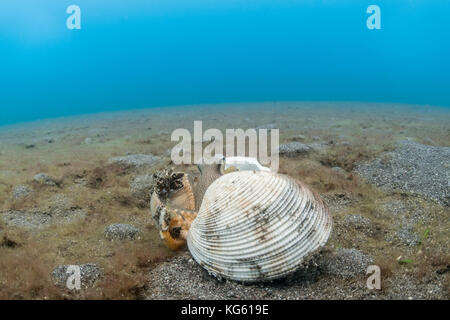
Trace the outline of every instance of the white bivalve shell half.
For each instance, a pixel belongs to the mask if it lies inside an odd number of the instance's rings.
[[[237,170],[242,171],[269,171],[270,173],[270,169],[261,165],[256,158],[248,157],[226,157],[224,161],[224,169],[225,171],[230,168],[235,167]]]
[[[187,241],[189,249],[194,259],[211,274],[217,277],[246,282],[268,281],[285,276],[299,268],[306,257],[324,245],[327,241],[331,232],[332,220],[326,207],[320,198],[305,185],[285,175],[264,171],[239,171],[224,175],[212,183],[206,192],[197,216],[190,228]]]

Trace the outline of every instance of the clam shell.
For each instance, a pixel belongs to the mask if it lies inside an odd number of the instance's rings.
[[[224,175],[211,184],[204,196],[198,215],[191,225],[187,239],[188,247],[194,259],[212,275],[238,281],[246,282],[267,281],[282,277],[296,270],[310,253],[314,252],[326,243],[331,232],[332,220],[326,207],[320,198],[305,185],[285,175],[263,171],[239,171]]]

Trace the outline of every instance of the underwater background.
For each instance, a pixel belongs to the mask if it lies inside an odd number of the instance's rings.
[[[191,1],[163,0],[129,1],[106,0],[34,1],[17,0],[1,2],[0,7],[0,125],[43,118],[116,110],[147,108],[157,106],[233,102],[284,101],[352,101],[406,103],[450,106],[450,40],[449,1],[427,0],[369,1],[271,1],[197,0]],[[81,7],[81,30],[70,30],[66,27],[67,7],[73,3]],[[369,30],[366,25],[368,5],[377,4],[381,10],[381,30]]]
[[[0,2],[0,299],[248,299],[252,300],[361,299],[450,299],[450,39],[449,0],[356,1],[344,0],[215,0],[127,0],[13,0]],[[257,196],[256,188],[244,186],[234,198],[231,184],[223,184],[223,198],[217,202],[208,195],[216,180],[227,180],[228,169],[217,165],[199,167],[192,162],[212,151],[225,155],[230,164],[228,129],[246,130],[245,155],[253,158],[249,148],[257,145],[259,163],[270,144],[270,166],[273,176],[285,175],[299,182],[306,198],[277,195],[280,183],[256,182],[269,196]],[[186,245],[185,236],[196,232],[188,223],[197,217],[191,210],[206,207],[212,202],[226,219],[212,219],[205,234],[205,248],[210,247],[225,261],[236,260],[230,271],[253,270],[252,279],[267,280],[276,271],[296,243],[290,239],[308,242],[315,235],[321,236],[323,248],[306,256],[275,282],[247,283],[219,281],[205,270],[205,264],[195,258],[196,249]],[[325,219],[313,218],[282,220],[288,210],[301,204],[332,217],[332,230],[316,225]],[[68,266],[80,267],[80,291],[68,287]],[[69,30],[71,4],[81,8],[81,29]],[[381,9],[381,29],[368,29],[371,5]],[[161,211],[181,210],[168,231],[161,226]],[[219,224],[244,215],[252,222],[232,231]],[[368,286],[368,267],[379,267],[381,290]],[[222,229],[242,239],[222,247],[220,237],[210,236]],[[280,204],[274,224],[258,198]],[[176,145],[182,142],[187,161],[176,166]],[[233,243],[250,257],[241,259],[226,247]],[[202,135],[201,148],[192,150],[188,139]],[[157,190],[163,192],[165,210],[151,205],[161,196]],[[230,209],[242,196],[247,210]],[[267,132],[268,139],[249,139],[254,132]],[[247,179],[234,171],[239,185]],[[212,139],[207,129],[216,129]],[[219,266],[217,276],[225,269]]]

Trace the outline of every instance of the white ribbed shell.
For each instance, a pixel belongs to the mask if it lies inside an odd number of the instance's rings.
[[[210,273],[216,276],[244,282],[266,281],[282,277],[294,271],[299,267],[306,255],[316,250],[325,244],[331,232],[332,222],[331,216],[320,198],[304,185],[285,175],[261,171],[239,171],[224,175],[211,184],[206,192],[198,214],[190,228],[187,241],[189,249],[194,259]]]

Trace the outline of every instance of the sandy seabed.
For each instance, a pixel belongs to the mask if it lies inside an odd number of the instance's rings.
[[[309,299],[449,299],[450,243],[450,211],[448,206],[450,167],[450,108],[393,104],[313,102],[270,102],[264,103],[224,104],[157,108],[67,117],[0,127],[0,299],[56,299],[60,298],[131,299]],[[281,145],[296,141],[310,150],[280,157],[280,171],[302,180],[319,192],[330,208],[334,222],[333,234],[322,252],[310,265],[287,278],[270,283],[248,285],[213,279],[193,261],[187,251],[171,252],[161,241],[149,214],[147,190],[151,174],[160,169],[172,166],[169,151],[176,143],[170,140],[171,131],[178,128],[193,130],[193,120],[203,120],[203,129],[279,128]],[[89,264],[89,280],[80,292],[73,292],[61,286],[57,266]],[[381,266],[382,290],[373,292],[366,287],[366,269],[369,264]],[[104,229],[113,224],[127,224],[139,229],[137,233],[124,238],[109,235]],[[198,175],[195,165],[182,165],[176,169]],[[139,161],[123,162],[116,159],[136,156]]]

